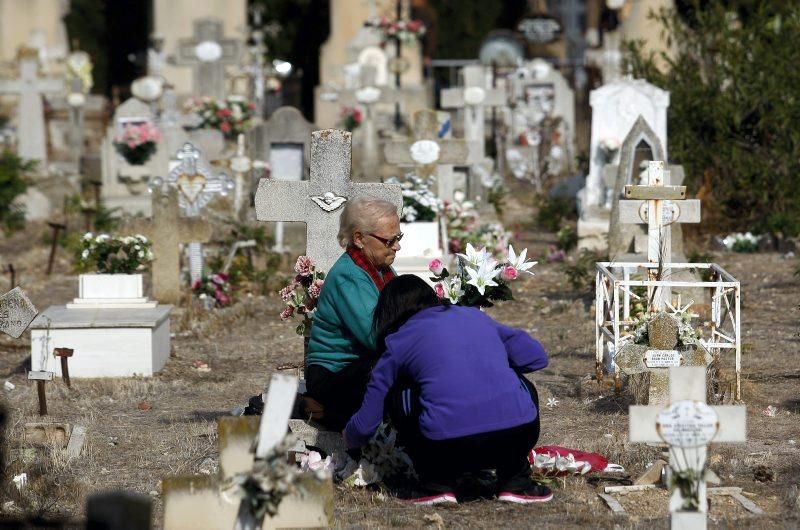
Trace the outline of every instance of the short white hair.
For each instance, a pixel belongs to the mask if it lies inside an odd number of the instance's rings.
[[[384,218],[398,215],[397,206],[385,200],[372,197],[361,197],[347,202],[340,218],[340,225],[338,235],[339,244],[345,248],[351,243],[354,232],[370,233],[376,231],[379,221]]]

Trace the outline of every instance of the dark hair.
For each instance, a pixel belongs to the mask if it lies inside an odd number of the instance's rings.
[[[376,337],[377,354],[381,354],[386,350],[385,340],[387,336],[396,331],[410,318],[423,309],[443,305],[433,290],[423,279],[411,274],[404,274],[396,277],[386,285],[380,294],[373,316],[373,331]]]

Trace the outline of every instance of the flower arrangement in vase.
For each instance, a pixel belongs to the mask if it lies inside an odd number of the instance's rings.
[[[360,126],[363,120],[363,116],[361,111],[358,107],[352,106],[346,106],[341,109],[340,116],[340,125],[349,132],[352,132]]]
[[[252,120],[256,106],[252,103],[248,103],[243,96],[229,96],[224,100],[218,100],[208,97],[198,97],[188,100],[184,109],[197,115],[197,123],[191,128],[196,129],[216,129],[222,132],[226,139],[231,140],[237,138],[239,134],[246,132],[252,124]]]
[[[290,283],[280,291],[280,297],[286,305],[280,315],[281,320],[285,321],[297,315],[302,316],[303,320],[296,328],[296,334],[309,337],[313,323],[312,318],[317,306],[317,302],[324,284],[325,273],[317,269],[313,259],[307,256],[298,256],[294,269],[296,274]]]
[[[420,20],[391,20],[386,17],[380,17],[366,21],[365,26],[377,28],[381,33],[381,45],[383,46],[389,39],[397,39],[406,44],[411,44],[415,43],[425,34],[426,30],[424,23]]]
[[[153,259],[152,242],[142,235],[124,236],[113,237],[107,234],[94,235],[89,231],[81,237],[76,263],[79,270],[96,272],[100,274],[132,274],[146,269]]]
[[[233,302],[232,289],[228,275],[224,273],[215,273],[210,275],[204,275],[192,284],[192,290],[194,295],[199,299],[206,309],[210,309],[216,306],[221,307],[229,306]]]
[[[455,274],[451,275],[440,259],[434,259],[429,264],[429,269],[433,276],[431,279],[436,282],[434,289],[439,298],[447,299],[451,304],[484,308],[493,306],[496,301],[513,300],[513,295],[510,288],[510,283],[517,279],[521,273],[534,274],[529,270],[538,262],[526,261],[527,248],[517,255],[511,245],[508,249],[508,258],[501,260],[496,259],[484,248],[476,248],[468,243],[465,254],[459,253],[457,257]]]
[[[403,205],[401,217],[401,222],[409,223],[416,222],[426,222],[435,221],[437,214],[443,209],[443,203],[430,189],[431,181],[423,179],[409,172],[402,181],[395,177],[391,177],[386,181],[389,183],[396,183],[401,185],[403,200]]]
[[[511,237],[511,233],[506,230],[501,223],[495,222],[479,224],[479,217],[473,202],[464,200],[464,195],[461,191],[454,193],[454,202],[445,204],[444,211],[447,227],[449,252],[454,253],[462,252],[468,244],[491,249],[502,258],[506,257]]]
[[[161,134],[157,127],[149,122],[144,122],[139,124],[128,124],[124,125],[122,131],[115,136],[113,144],[117,152],[131,165],[144,165],[156,151],[157,145],[161,140]]]

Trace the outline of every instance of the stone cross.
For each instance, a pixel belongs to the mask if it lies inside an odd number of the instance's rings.
[[[663,312],[655,315],[647,324],[648,344],[627,343],[615,354],[614,361],[624,373],[628,375],[628,387],[633,394],[635,404],[663,405],[669,402],[668,390],[669,368],[676,366],[694,366],[707,367],[713,358],[703,345],[696,341],[691,341],[687,344],[679,343],[678,319],[668,313]]]
[[[168,304],[180,304],[181,295],[180,286],[180,244],[209,241],[211,237],[211,225],[207,220],[196,217],[181,217],[178,202],[178,189],[168,188],[164,191],[156,186],[152,192],[152,219],[133,219],[126,227],[126,231],[145,235],[152,241],[154,257],[152,268],[153,297],[160,302]]]
[[[384,149],[385,156],[388,163],[400,166],[414,166],[417,176],[424,179],[436,176],[439,178],[438,185],[438,194],[441,199],[453,202],[452,164],[467,165],[479,162],[472,152],[469,142],[462,140],[442,140],[438,138],[438,125],[436,112],[431,110],[419,110],[414,115],[414,139],[388,142]]]
[[[176,64],[193,67],[193,75],[194,81],[193,88],[196,95],[207,96],[217,99],[223,99],[226,93],[225,80],[225,66],[238,64],[241,51],[240,42],[236,39],[223,39],[223,23],[220,19],[208,18],[194,20],[194,38],[181,39],[178,44]]]
[[[464,108],[464,136],[467,141],[475,142],[481,161],[485,155],[485,135],[484,131],[485,117],[485,107],[498,107],[506,104],[506,96],[504,90],[497,88],[487,89],[484,67],[480,65],[468,65],[463,68],[464,88],[449,88],[441,91],[441,108]]]
[[[67,90],[67,102],[70,109],[70,128],[69,135],[72,158],[75,163],[79,162],[84,150],[84,108],[87,96],[93,85],[92,71],[93,67],[90,56],[85,51],[74,51],[68,57],[66,63],[67,69],[65,77],[65,82]]]
[[[18,156],[24,159],[38,160],[44,169],[47,164],[47,144],[42,95],[46,93],[59,93],[64,91],[64,79],[44,78],[38,78],[38,50],[23,47],[18,53],[19,69],[19,78],[11,80],[0,80],[0,95],[7,94],[19,94],[18,117]]]
[[[651,280],[656,280],[660,270],[661,279],[668,279],[670,274],[669,265],[672,259],[671,244],[671,224],[677,222],[700,222],[700,200],[686,201],[686,186],[665,186],[664,181],[664,161],[649,161],[647,185],[625,185],[624,197],[636,201],[620,201],[620,222],[635,223],[647,222],[648,226],[648,263],[659,264],[659,268],[650,268],[648,272]],[[656,287],[654,295],[650,297],[650,311],[661,311],[670,299],[669,288]]]
[[[269,167],[269,163],[259,160],[252,160],[246,153],[245,138],[245,134],[239,134],[237,141],[237,150],[234,156],[226,160],[218,161],[211,161],[212,164],[229,168],[234,174],[235,179],[234,202],[233,206],[234,212],[237,217],[241,217],[242,213],[242,208],[246,196],[249,196],[250,186],[250,174],[253,169],[264,169]]]
[[[19,287],[16,287],[0,297],[0,332],[4,333],[16,339],[20,337],[37,314],[38,312],[23,290]]]
[[[235,186],[232,180],[224,173],[218,174],[214,173],[202,157],[202,153],[190,143],[186,142],[176,156],[179,162],[170,172],[164,184],[178,189],[179,206],[186,217],[199,217],[206,206],[218,195],[226,195],[231,188]],[[198,241],[189,242],[190,276],[192,283],[202,278],[203,264],[202,244]]]
[[[673,484],[677,481],[687,486],[683,491],[691,491],[686,498],[679,487],[672,486],[669,504],[672,528],[705,529],[708,506],[706,497],[705,466],[708,444],[722,442],[746,442],[746,406],[707,406],[706,401],[706,370],[701,367],[671,367],[669,379],[669,405],[631,406],[629,410],[629,440],[633,443],[666,443],[669,447],[669,458]],[[694,477],[686,476],[693,471]]]
[[[351,158],[351,133],[334,129],[314,131],[311,135],[311,152],[310,179],[305,181],[285,181],[269,179],[261,179],[255,198],[256,216],[259,221],[286,221],[305,222],[307,235],[306,254],[313,258],[320,270],[327,272],[342,253],[338,240],[339,218],[346,200],[369,196],[386,200],[397,206],[398,216],[402,208],[402,197],[400,184],[354,183],[350,180]]]
[[[258,431],[255,454],[256,460],[263,459],[286,437],[291,413],[296,399],[299,382],[297,377],[280,374],[273,374],[266,395],[262,397],[265,404]],[[252,510],[252,505],[245,499],[241,501],[234,529],[239,530],[254,530],[262,527],[263,521],[258,519]]]

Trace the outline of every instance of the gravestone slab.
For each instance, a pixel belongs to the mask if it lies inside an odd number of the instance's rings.
[[[28,298],[23,290],[19,287],[16,287],[0,297],[0,331],[14,338],[19,338],[36,316],[38,312],[33,304]]]
[[[628,377],[628,387],[633,395],[635,404],[644,404],[655,405],[668,403],[669,379],[669,368],[673,366],[695,366],[706,367],[712,362],[713,358],[703,345],[696,341],[685,344],[678,344],[679,329],[677,319],[669,314],[664,312],[658,314],[647,324],[648,344],[626,343],[615,356],[614,361]]]

